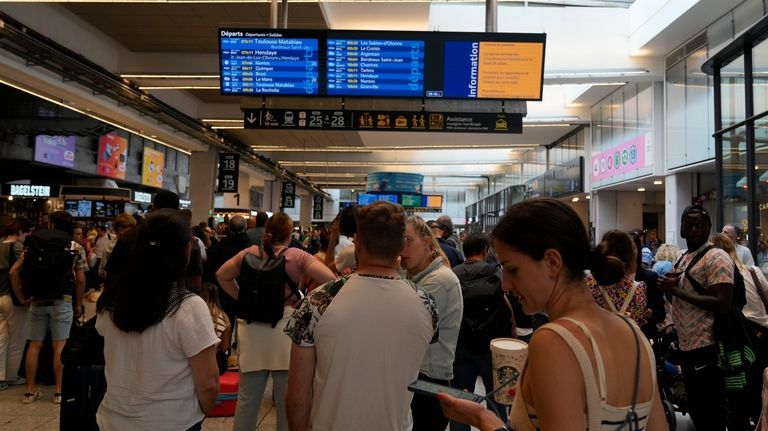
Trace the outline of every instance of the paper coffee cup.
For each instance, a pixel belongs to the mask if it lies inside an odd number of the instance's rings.
[[[527,358],[528,348],[528,344],[517,339],[509,338],[495,338],[490,343],[490,347],[492,358],[492,369],[494,389],[498,389],[502,384],[509,381],[502,390],[495,393],[494,397],[497,402],[507,405],[511,405],[513,401],[517,388],[518,379],[524,367]]]

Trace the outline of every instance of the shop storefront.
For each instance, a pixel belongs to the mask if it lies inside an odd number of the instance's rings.
[[[716,162],[717,196],[722,198],[717,210],[716,218],[718,225],[733,223],[741,230],[741,236],[747,238],[749,247],[760,260],[768,233],[764,232],[768,224],[768,19],[766,16],[713,56],[702,66],[702,70],[714,78],[714,113]]]

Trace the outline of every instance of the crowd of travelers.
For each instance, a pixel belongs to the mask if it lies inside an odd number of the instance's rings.
[[[25,383],[24,404],[44,398],[36,380],[45,337],[50,337],[55,385],[52,402],[62,403],[62,356],[71,332],[80,329],[86,299],[96,300],[96,315],[91,323],[102,340],[106,390],[93,418],[100,430],[199,430],[217,401],[220,373],[237,370],[239,383],[233,430],[255,431],[269,378],[279,431],[398,430],[497,430],[636,429],[665,430],[674,424],[674,408],[689,415],[698,430],[754,431],[762,412],[763,371],[768,363],[768,282],[731,224],[713,236],[710,215],[698,204],[685,209],[680,223],[686,250],[659,241],[654,231],[608,231],[593,247],[582,220],[568,205],[553,199],[532,199],[510,206],[491,232],[457,232],[449,216],[427,221],[388,201],[343,208],[329,226],[301,232],[286,213],[232,216],[216,227],[193,223],[191,210],[180,210],[176,193],[157,192],[148,216],[118,215],[109,226],[96,226],[89,232],[64,211],[53,212],[44,228],[21,219],[2,228],[0,254],[0,390]],[[528,359],[515,388],[514,404],[509,408],[489,398],[487,406],[442,393],[435,397],[407,390],[416,379],[473,392],[478,379],[489,394],[493,388],[490,340],[507,337],[528,341]],[[658,373],[671,367],[685,383],[685,406],[668,403]],[[676,333],[675,356],[661,355],[650,341]]]

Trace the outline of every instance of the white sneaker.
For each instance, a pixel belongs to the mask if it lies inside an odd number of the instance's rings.
[[[38,391],[34,393],[25,393],[22,402],[25,404],[30,404],[36,401],[41,398],[43,396],[42,392]]]

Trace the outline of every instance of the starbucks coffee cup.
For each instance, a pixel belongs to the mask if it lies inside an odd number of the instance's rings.
[[[528,344],[517,339],[509,338],[495,338],[490,343],[490,348],[492,356],[492,369],[494,390],[498,389],[501,385],[505,384],[504,388],[494,394],[495,400],[501,404],[512,405],[517,388],[518,379],[526,362],[528,350]]]

